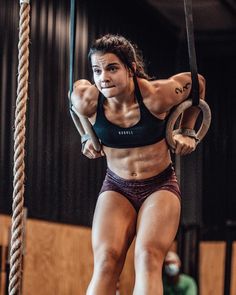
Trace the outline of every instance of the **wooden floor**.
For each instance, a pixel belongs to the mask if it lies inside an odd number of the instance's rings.
[[[91,277],[93,266],[93,260],[91,246],[91,232],[90,228],[52,223],[29,219],[26,223],[26,231],[24,261],[23,284],[23,295],[84,295],[86,289]],[[200,295],[223,295],[225,247],[225,242],[201,242],[200,247]],[[1,257],[1,276],[0,295],[5,295],[6,269],[6,262],[8,251],[10,220],[9,216],[0,215],[0,235]],[[133,251],[134,242],[128,253],[124,269],[120,278],[120,295],[131,295],[134,282]],[[231,295],[236,295],[236,243],[233,244],[233,255],[231,287]]]

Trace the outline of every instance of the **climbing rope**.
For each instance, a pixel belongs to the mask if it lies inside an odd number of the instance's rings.
[[[29,50],[29,32],[30,8],[29,1],[21,0],[20,3],[19,39],[18,48],[18,80],[16,105],[15,116],[14,147],[14,162],[13,177],[14,175],[13,188],[12,220],[11,237],[10,262],[9,287],[8,289],[9,295],[20,294],[22,271],[23,236],[23,221],[24,187],[25,173],[24,171],[25,167],[24,158],[25,152],[24,148],[25,144],[25,132],[26,110],[27,102],[28,84]]]

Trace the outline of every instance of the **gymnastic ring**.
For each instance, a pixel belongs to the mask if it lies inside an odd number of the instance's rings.
[[[175,124],[181,113],[182,113],[187,109],[192,106],[192,101],[193,100],[189,99],[177,105],[171,114],[168,120],[166,128],[166,139],[168,144],[172,150],[175,150],[175,142],[173,138],[173,133],[175,125]],[[196,135],[198,139],[197,144],[203,139],[207,132],[209,128],[211,121],[211,111],[207,103],[202,99],[201,100],[200,98],[198,106],[201,110],[203,115],[202,122],[202,123],[199,129],[196,134]]]

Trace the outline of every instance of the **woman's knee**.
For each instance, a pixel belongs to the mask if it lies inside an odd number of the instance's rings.
[[[143,268],[147,271],[150,272],[160,270],[161,271],[165,256],[165,250],[154,245],[141,245],[136,247],[135,252],[135,265],[139,268]]]
[[[110,247],[103,247],[94,252],[95,271],[98,271],[99,273],[106,274],[113,274],[117,272],[119,272],[120,267],[123,263],[124,257],[124,255],[115,249]]]

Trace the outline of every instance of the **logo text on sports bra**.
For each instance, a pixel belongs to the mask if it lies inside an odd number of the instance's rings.
[[[133,131],[118,131],[118,134],[121,135],[132,135],[133,133]]]

